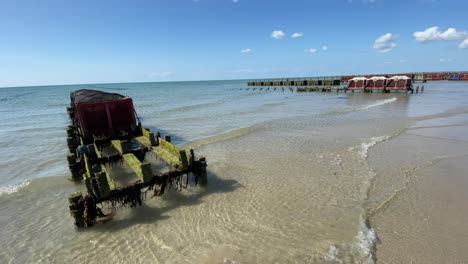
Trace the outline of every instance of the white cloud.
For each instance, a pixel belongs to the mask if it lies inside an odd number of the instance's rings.
[[[413,35],[415,37],[416,41],[422,42],[437,41],[442,41],[459,40],[468,38],[468,32],[462,31],[463,32],[459,32],[454,28],[449,28],[444,32],[440,31],[438,27],[434,26],[434,27],[427,28],[426,30],[417,32],[414,32]]]
[[[373,48],[377,50],[379,52],[384,53],[392,51],[397,45],[394,41],[398,36],[391,33],[386,33],[378,38],[374,41]]]
[[[451,59],[446,59],[442,58],[438,60],[441,62],[450,62],[453,60]]]
[[[468,48],[468,38],[466,39],[461,43],[460,42],[459,48],[466,49]]]
[[[400,63],[404,63],[408,61],[409,60],[403,59],[402,60],[401,58]]]
[[[324,46],[323,45],[322,50],[327,51],[328,49],[328,47],[327,46]]]
[[[317,52],[317,49],[313,48],[309,48],[311,49],[306,49],[305,52],[307,53],[311,53],[312,54]]]
[[[303,36],[303,33],[301,32],[299,33],[294,33],[290,36],[293,38],[299,38]]]
[[[384,64],[392,64],[392,61],[385,61]]]
[[[241,52],[242,53],[248,53],[252,52],[252,49],[250,48],[244,48],[246,49],[242,49]]]
[[[285,34],[282,30],[276,30],[272,32],[271,37],[276,39],[280,39],[284,38]]]

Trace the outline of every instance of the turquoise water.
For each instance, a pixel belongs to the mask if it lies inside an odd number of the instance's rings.
[[[344,106],[345,102],[335,96],[297,95],[289,92],[252,92],[232,90],[245,87],[245,82],[231,81],[214,81],[210,82],[139,83],[135,84],[110,84],[8,88],[0,89],[0,142],[2,149],[0,156],[1,163],[0,174],[0,186],[15,185],[34,178],[66,174],[66,166],[63,162],[63,157],[66,153],[64,146],[65,129],[69,122],[65,109],[69,102],[69,95],[71,91],[84,88],[97,89],[124,94],[133,98],[136,110],[144,126],[154,130],[160,130],[172,134],[175,143],[184,143],[225,133],[236,129],[253,126],[271,120],[318,113],[329,105],[335,107]]]
[[[103,262],[210,263],[237,261],[241,263],[261,263],[372,262],[372,250],[377,235],[365,222],[367,194],[375,174],[366,163],[368,148],[394,137],[418,121],[465,111],[468,100],[468,83],[439,82],[427,83],[423,94],[298,93],[287,91],[246,91],[244,81],[210,81],[206,82],[141,83],[0,88],[0,226],[0,247],[5,249],[0,255],[1,263],[48,262]],[[84,188],[68,181],[66,137],[65,129],[69,122],[66,113],[70,91],[83,88],[98,89],[131,96],[143,126],[171,134],[174,142],[182,146],[195,146],[198,154],[207,156],[209,168],[209,185],[205,188],[198,187],[183,193],[170,193],[162,199],[155,198],[146,202],[144,207],[131,210],[118,210],[114,220],[84,232],[77,232],[68,213],[66,198],[68,193]]]

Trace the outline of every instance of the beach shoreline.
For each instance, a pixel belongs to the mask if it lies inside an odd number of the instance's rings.
[[[377,174],[370,193],[369,202],[371,210],[369,217],[372,227],[378,235],[380,242],[376,245],[375,258],[377,263],[465,263],[468,259],[468,253],[462,249],[468,245],[468,209],[464,202],[468,199],[466,191],[468,184],[468,178],[465,171],[468,160],[468,113],[446,117],[430,119],[418,122],[400,135],[376,146],[370,150],[369,164]]]

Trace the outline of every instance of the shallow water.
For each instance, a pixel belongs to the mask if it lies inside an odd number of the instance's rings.
[[[370,213],[380,204],[380,200],[370,200],[369,195],[378,173],[368,163],[370,149],[399,135],[418,121],[464,112],[468,96],[468,83],[435,82],[426,84],[424,94],[376,94],[296,93],[276,91],[245,91],[245,83],[236,81],[116,84],[12,88],[0,89],[0,211],[1,263],[54,262],[176,263],[315,263],[372,263],[377,235],[366,221]],[[180,192],[171,191],[163,198],[148,199],[143,207],[131,210],[118,209],[113,220],[84,231],[76,231],[68,211],[67,194],[84,187],[68,181],[65,129],[68,124],[65,108],[69,100],[69,92],[81,88],[94,88],[125,94],[133,98],[136,110],[144,126],[171,133],[175,142],[184,146],[195,146],[197,153],[207,157],[209,166],[208,184]]]
[[[377,175],[370,192],[368,204],[369,210],[369,218],[373,227],[379,235],[381,243],[377,245],[376,256],[380,263],[467,263],[468,255],[465,249],[468,244],[468,213],[466,204],[468,180],[466,176],[466,165],[468,161],[468,113],[453,115],[453,113],[445,117],[432,118],[418,122],[405,131],[402,135],[378,145],[370,151],[370,164]]]

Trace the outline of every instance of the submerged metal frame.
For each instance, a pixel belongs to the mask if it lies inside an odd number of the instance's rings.
[[[159,131],[155,134],[148,129],[142,128],[139,122],[131,132],[122,135],[109,137],[85,136],[79,125],[78,118],[73,101],[67,109],[71,122],[67,129],[67,143],[69,148],[68,161],[73,181],[84,181],[88,193],[84,195],[80,192],[73,193],[68,196],[70,212],[74,219],[76,227],[90,227],[106,216],[97,205],[106,203],[112,206],[128,206],[133,207],[141,205],[146,196],[147,191],[154,190],[154,196],[160,196],[164,194],[166,187],[172,187],[180,190],[188,187],[189,174],[194,175],[194,183],[197,184],[199,177],[206,177],[206,159],[202,157],[196,160],[193,148],[189,152],[189,156],[185,150],[181,150],[171,143],[170,135],[162,139]],[[140,180],[125,186],[116,186],[114,176],[106,169],[106,165],[117,163],[126,163]],[[149,153],[155,155],[172,169],[167,173],[153,173],[151,164],[145,161],[145,156]],[[82,153],[76,153],[76,147],[85,146],[86,151]],[[103,148],[111,149],[111,154],[103,154]]]

